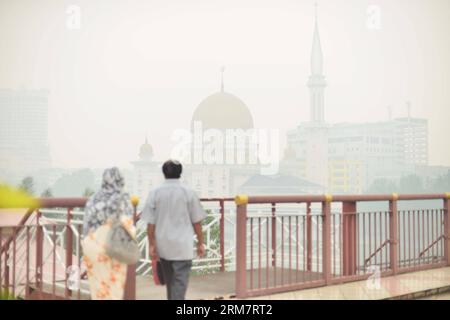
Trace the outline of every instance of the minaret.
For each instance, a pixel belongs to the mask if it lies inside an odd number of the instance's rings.
[[[316,123],[324,123],[324,90],[326,86],[325,76],[323,74],[323,57],[318,26],[318,13],[317,2],[315,5],[315,24],[311,57],[311,74],[308,81],[308,86],[310,90],[310,118],[311,122]]]

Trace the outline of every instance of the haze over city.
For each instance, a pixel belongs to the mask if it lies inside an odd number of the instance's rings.
[[[127,167],[137,158],[139,147],[147,136],[157,160],[168,158],[174,143],[169,140],[174,130],[181,128],[189,129],[193,112],[205,97],[220,90],[220,68],[225,65],[224,80],[225,90],[239,97],[249,108],[256,128],[272,128],[280,130],[281,143],[280,154],[284,149],[286,132],[309,119],[309,94],[306,84],[310,69],[311,46],[314,27],[314,1],[134,1],[15,1],[1,0],[0,5],[0,88],[21,88],[49,90],[49,138],[52,166],[69,168],[118,166]],[[388,105],[393,107],[392,117],[403,117],[407,115],[406,102],[411,101],[411,116],[429,119],[429,165],[450,165],[450,148],[443,137],[448,136],[449,103],[450,43],[447,33],[450,28],[448,0],[345,1],[323,0],[318,2],[320,34],[327,85],[325,96],[325,119],[328,123],[385,121],[388,117]],[[367,27],[369,5],[379,6],[381,16],[379,29]],[[80,28],[70,29],[67,24],[71,14],[66,11],[72,5],[80,7]]]
[[[0,0],[0,300],[183,300],[177,310],[163,309],[166,315],[279,314],[280,310],[293,314],[285,307],[271,309],[276,300],[359,300],[450,299],[450,126],[450,0],[4,0]],[[268,304],[239,304],[239,300],[249,298],[268,299]],[[221,309],[206,307],[206,301],[221,300]],[[192,309],[187,300],[203,300]]]

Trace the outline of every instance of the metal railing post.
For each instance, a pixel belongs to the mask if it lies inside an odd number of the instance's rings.
[[[322,243],[323,248],[322,249],[322,255],[323,253],[322,262],[322,269],[326,285],[329,285],[331,282],[331,209],[332,195],[326,195],[326,201],[322,203],[322,216],[323,220]]]
[[[345,201],[347,202],[343,202],[342,209],[343,213],[342,216],[342,220],[343,248],[343,273],[345,276],[354,275],[356,274],[357,267],[356,258],[357,250],[356,227],[356,215],[357,207],[356,202]]]
[[[26,264],[25,269],[26,267],[26,280],[25,295],[25,299],[29,299],[30,295],[30,285],[29,281],[30,273],[30,226],[26,226]]]
[[[276,203],[271,203],[271,215],[272,213],[271,222],[271,241],[272,259],[272,267],[276,268]]]
[[[312,271],[312,228],[311,207],[311,203],[309,202],[307,203],[306,204],[306,238],[307,256],[307,260],[306,267],[307,271]]]
[[[4,288],[6,292],[9,292],[10,280],[10,275],[8,262],[9,258],[8,249],[9,251],[9,244],[5,253],[5,259],[4,263],[5,271],[4,270],[5,283]]]
[[[0,291],[2,290],[3,276],[3,271],[4,273],[2,262],[2,254],[3,256],[2,247],[2,241],[3,233],[2,235],[3,230],[1,226],[0,227]]]
[[[390,238],[390,267],[393,273],[393,274],[397,274],[398,270],[398,218],[397,205],[398,195],[394,193],[392,196],[392,200],[389,201],[390,221],[389,220]]]
[[[4,278],[5,283],[3,288],[5,292],[9,290],[9,270],[8,261],[9,255],[8,257],[9,243],[4,249],[4,251],[1,251],[2,248],[3,250],[2,236],[3,238],[3,228],[1,227],[0,226],[0,291],[2,291],[2,278]],[[4,252],[5,256],[3,263],[4,263],[4,270],[2,270],[3,265],[2,264],[2,260],[1,256]]]
[[[446,262],[449,267],[450,265],[450,193],[445,193],[446,196],[444,200],[444,257]]]
[[[243,195],[235,197],[235,202],[237,206],[236,215],[236,274],[235,285],[236,295],[238,298],[242,298],[246,297],[247,293],[246,268],[247,263],[246,258],[246,245],[247,247],[246,238],[247,210],[248,197]]]
[[[42,277],[43,269],[42,271],[43,265],[43,233],[42,226],[40,223],[41,213],[38,209],[37,211],[36,220],[36,265],[35,272],[36,290],[38,294],[39,299],[42,295]]]
[[[127,268],[126,280],[125,285],[124,296],[124,300],[136,300],[136,266],[135,264],[133,265],[128,265]],[[135,196],[131,196],[131,202],[133,206],[133,224],[136,225],[137,219],[137,207],[139,202],[139,198]]]
[[[71,228],[72,218],[72,209],[68,208],[67,212],[66,233],[66,255],[65,268],[66,266],[65,275],[65,297],[70,297],[72,293],[72,291],[69,287],[68,285],[69,281],[69,276],[70,276],[68,271],[71,267],[73,262],[73,233]],[[53,243],[54,246],[56,246],[56,243]]]
[[[219,202],[220,206],[220,250],[221,262],[221,266],[220,268],[221,272],[225,272],[225,243],[224,239],[225,235],[225,218],[224,201],[222,198]]]

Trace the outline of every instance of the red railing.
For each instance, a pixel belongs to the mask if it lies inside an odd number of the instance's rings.
[[[394,195],[320,196],[241,196],[236,197],[237,211],[236,295],[240,298],[256,296],[365,279],[371,276],[376,270],[382,276],[450,265],[449,194],[407,195]]]
[[[71,209],[85,206],[86,198],[36,198],[39,208],[29,208],[24,215],[18,225],[0,228],[0,234],[9,233],[4,243],[0,243],[0,259],[4,262],[0,266],[0,289],[20,297],[28,299],[52,299],[63,298],[70,299],[81,298],[81,287],[76,293],[68,287],[69,275],[66,268],[61,268],[61,265],[81,267],[80,236],[76,244],[73,239],[73,232],[75,231],[81,234],[81,225],[76,226],[71,223],[72,216]],[[52,223],[43,218],[41,212],[42,208],[50,208],[67,209],[66,223]],[[77,262],[73,262],[74,248],[77,248]],[[57,236],[64,233],[65,239]],[[5,237],[0,236],[0,242]]]
[[[81,220],[76,225],[73,215],[73,210],[82,208],[86,205],[87,198],[36,198],[39,208],[29,208],[17,226],[5,227],[0,227],[0,290],[28,299],[74,299],[89,298],[88,287],[72,290],[69,284],[71,275],[66,268],[77,266],[79,274],[75,274],[79,281],[87,275],[82,268],[81,238],[82,230]],[[200,199],[204,203],[218,202],[220,214],[219,229],[220,270],[225,272],[225,243],[224,239],[225,223],[225,202],[234,200],[223,198],[216,198],[212,199]],[[136,266],[128,266],[125,299],[136,299]],[[50,208],[58,209],[59,213],[66,211],[64,222],[59,219],[57,223],[50,219],[43,219],[41,212]],[[139,220],[140,215],[135,209],[135,223]],[[77,232],[78,236],[74,238],[74,232]]]
[[[427,195],[393,195],[326,196],[264,196],[236,197],[236,294],[240,298],[365,279],[373,274],[373,268],[377,268],[383,276],[450,265],[449,194]],[[74,237],[74,232],[81,234],[81,224],[75,225],[73,208],[84,208],[86,198],[50,199],[40,199],[40,208],[29,208],[19,225],[9,228],[9,234],[5,238],[6,228],[0,228],[0,288],[27,298],[56,298],[77,299],[89,297],[87,288],[71,289],[68,285],[70,275],[66,271],[67,266],[76,265],[81,268],[80,237]],[[225,203],[231,199],[201,199],[205,203],[217,202],[220,208],[219,232],[220,236],[220,270],[225,272]],[[44,208],[56,208],[65,210],[67,214],[63,223],[49,223],[41,213]],[[136,282],[135,266],[128,269],[128,274],[125,299],[134,299]],[[402,208],[413,200],[414,207]],[[377,204],[377,208],[363,208],[370,204]],[[135,212],[136,221],[140,216]]]
[[[68,273],[65,266],[71,266],[76,267],[81,271],[81,255],[75,255],[76,262],[70,258],[70,264],[67,264],[67,260],[73,255],[71,245],[80,247],[80,237],[76,243],[65,242],[59,245],[56,242],[61,229],[75,226],[53,224],[49,225],[41,224],[34,225],[15,226],[9,228],[14,232],[10,243],[11,247],[6,251],[0,254],[3,264],[0,268],[0,288],[3,292],[7,292],[15,296],[27,299],[81,299],[82,293],[82,288],[78,286],[76,290],[68,284],[70,280],[71,273]],[[48,235],[54,243],[45,242],[43,230],[45,228],[49,230]],[[57,262],[61,259],[65,259],[66,263],[62,268],[62,263]],[[81,233],[81,226],[77,226],[77,231]],[[7,228],[2,227],[0,232]]]

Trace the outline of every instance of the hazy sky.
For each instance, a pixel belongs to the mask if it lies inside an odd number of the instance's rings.
[[[280,128],[282,133],[309,119],[309,99],[307,83],[314,22],[314,1],[288,0],[197,0],[121,1],[0,0],[0,88],[45,88],[50,90],[49,138],[53,165],[63,167],[102,167],[114,164],[124,167],[137,158],[138,150],[147,134],[159,160],[168,157],[173,144],[169,138],[174,129],[189,128],[192,113],[201,100],[220,89],[220,66],[225,65],[225,90],[238,96],[247,104],[258,128]],[[412,116],[428,117],[430,129],[430,164],[450,165],[449,133],[450,105],[450,0],[320,0],[319,5],[319,24],[324,57],[324,68],[327,79],[325,118],[329,122],[377,121],[388,119],[387,105],[393,105],[393,116],[406,115],[405,101],[410,100],[412,104]],[[69,16],[65,11],[70,4],[81,7],[81,30],[71,30],[65,25]],[[381,30],[372,30],[366,27],[368,5],[378,5],[381,9]]]

